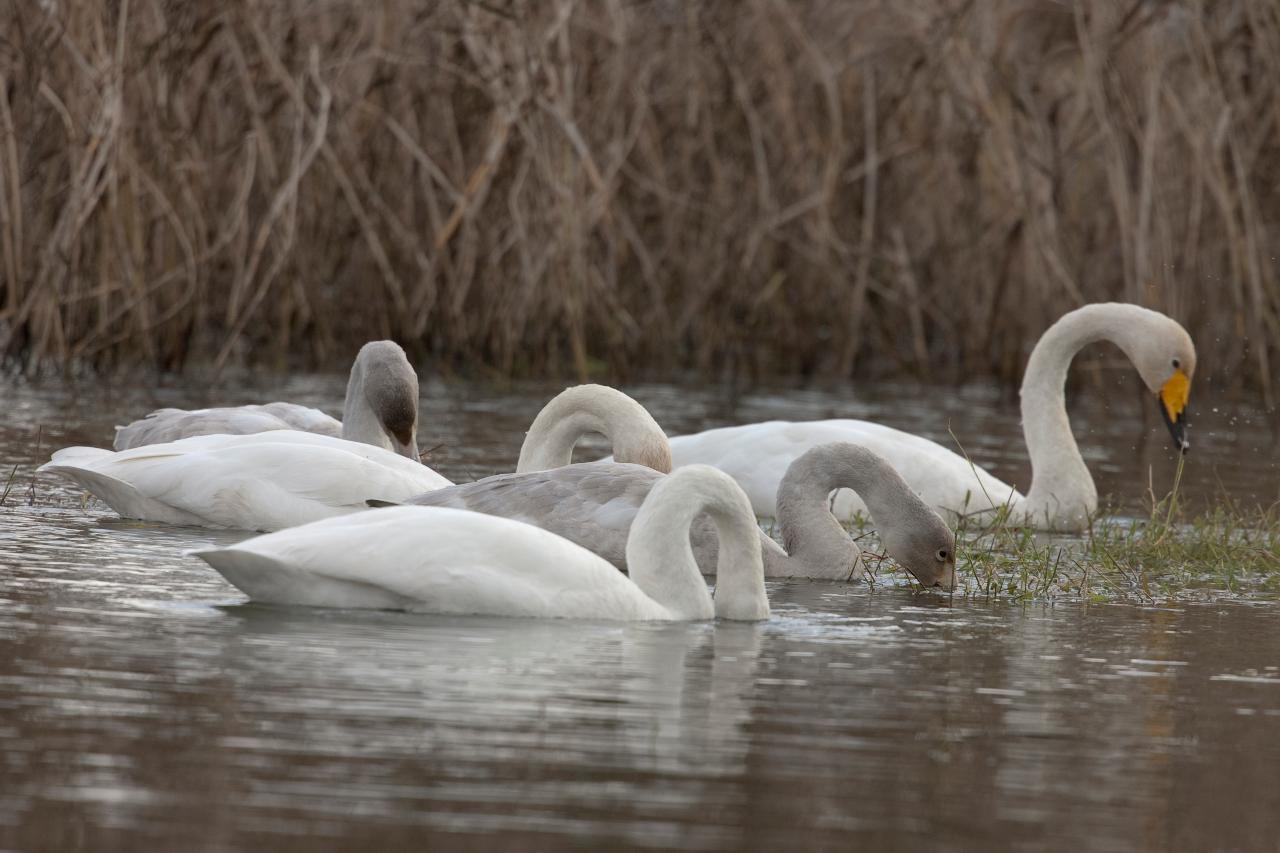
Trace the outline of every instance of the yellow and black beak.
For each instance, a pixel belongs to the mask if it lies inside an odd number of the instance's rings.
[[[1182,369],[1177,369],[1162,387],[1159,393],[1159,400],[1162,417],[1180,451],[1185,454],[1189,449],[1187,434],[1188,421],[1187,412],[1190,389],[1190,379]]]

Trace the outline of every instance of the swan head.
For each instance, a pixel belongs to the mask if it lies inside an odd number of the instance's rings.
[[[642,465],[662,473],[671,473],[673,468],[673,460],[669,442],[660,430],[637,429],[636,431],[616,437],[614,441],[614,461]]]
[[[416,433],[419,389],[417,376],[401,347],[392,341],[378,341],[365,344],[360,350],[353,368],[353,374],[358,371],[364,400],[393,451],[416,461],[419,459]]]
[[[909,505],[894,525],[881,527],[880,536],[886,550],[926,588],[939,588],[950,593],[956,587],[955,535],[936,512],[917,499],[918,505]]]
[[[1189,448],[1187,437],[1187,409],[1192,381],[1196,367],[1196,351],[1191,337],[1181,325],[1171,318],[1153,311],[1143,313],[1148,322],[1131,340],[1126,350],[1148,389],[1155,395],[1163,419],[1179,450],[1185,453]]]

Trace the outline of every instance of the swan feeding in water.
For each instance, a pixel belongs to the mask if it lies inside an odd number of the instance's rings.
[[[616,620],[762,620],[769,616],[758,528],[747,497],[730,477],[708,466],[691,466],[658,480],[632,523],[626,546],[630,576],[621,574],[609,561],[557,535],[522,522],[451,508],[400,506],[314,522],[225,547],[192,551],[253,600],[268,603],[332,607],[393,609],[445,614]],[[705,513],[719,537],[716,590],[713,599],[694,559],[690,543],[690,524]]]
[[[168,408],[158,410],[117,430],[113,446],[117,451],[204,435],[223,434],[243,435],[283,429],[298,430],[365,443],[418,460],[417,419],[419,396],[418,379],[402,348],[391,340],[368,342],[359,351],[350,372],[341,422],[316,409],[285,402],[192,410]]]
[[[888,553],[905,566],[926,587],[954,588],[955,535],[883,459],[861,447],[841,442],[812,447],[793,461],[778,487],[777,516],[786,551],[760,531],[766,577],[857,579],[862,570],[858,548],[831,512],[829,497],[834,489],[852,489],[865,501]],[[501,475],[432,491],[408,500],[409,504],[462,509],[518,520],[546,529],[590,550],[622,570],[627,568],[628,534],[648,495],[667,477],[644,466],[597,461],[536,472]],[[710,523],[699,521],[691,529],[692,552],[702,572],[713,573],[717,566],[718,540]]]
[[[284,428],[244,435],[205,435],[115,452],[83,446],[60,450],[39,470],[64,475],[98,497],[124,517],[186,525],[269,531],[368,508],[366,500],[397,502],[452,483],[422,464],[373,445]],[[587,432],[601,432],[614,443],[614,449],[624,457],[670,470],[670,455],[663,432],[641,406],[623,393],[604,386],[581,386],[564,391],[542,409],[527,434],[521,459],[526,464],[568,464],[574,443]]]
[[[1130,304],[1092,304],[1067,313],[1044,332],[1030,355],[1021,390],[1022,426],[1032,466],[1031,488],[1025,495],[937,443],[903,431],[865,421],[845,419],[804,422],[775,421],[715,429],[669,439],[675,465],[710,464],[732,475],[748,494],[758,515],[777,516],[777,488],[791,462],[814,445],[844,440],[865,447],[887,460],[929,506],[956,514],[990,511],[1007,503],[1015,519],[1047,529],[1073,531],[1084,529],[1097,508],[1097,490],[1071,431],[1065,404],[1064,388],[1069,364],[1080,349],[1099,340],[1115,343],[1126,354],[1157,401],[1163,418],[1179,450],[1187,451],[1187,406],[1196,364],[1195,344],[1182,326],[1162,313]],[[841,492],[835,504],[836,515],[844,520],[867,509],[866,502],[850,492]]]

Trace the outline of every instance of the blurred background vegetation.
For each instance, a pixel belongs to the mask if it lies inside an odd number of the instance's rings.
[[[1187,325],[1217,383],[1270,391],[1280,360],[1280,286],[1275,255],[1280,213],[1280,8],[1273,0],[968,0],[483,0],[188,3],[176,0],[14,0],[0,10],[0,345],[11,364],[69,366],[345,365],[363,340],[389,336],[447,368],[519,375],[626,377],[689,369],[705,374],[1017,379],[1035,337],[1062,312],[1090,300],[1125,300],[1164,310]]]

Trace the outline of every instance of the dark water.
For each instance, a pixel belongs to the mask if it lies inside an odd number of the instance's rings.
[[[276,609],[254,606],[183,550],[237,535],[124,523],[56,481],[29,479],[37,448],[110,441],[110,426],[157,404],[210,402],[188,391],[6,387],[0,429],[0,477],[19,464],[0,521],[0,850],[468,849],[904,849],[1280,850],[1280,603],[1245,600],[1160,607],[1010,604],[823,583],[770,584],[775,616],[766,624],[610,625]],[[1015,409],[987,389],[921,393],[908,388],[762,394],[731,404],[716,394],[664,385],[631,389],[671,431],[770,417],[868,416],[945,439],[948,420],[976,460],[1025,486]],[[426,384],[422,436],[442,472],[459,479],[511,469],[525,425],[552,389],[487,390]],[[1246,405],[1205,403],[1184,483],[1187,494],[1206,503],[1220,490],[1250,503],[1280,498],[1280,470],[1271,417]],[[1160,424],[1137,398],[1126,396],[1107,404],[1082,399],[1073,420],[1099,484],[1122,507],[1141,508],[1150,475],[1158,490],[1172,471]],[[302,378],[275,389],[242,389],[235,399],[289,398],[338,410],[344,377]]]

